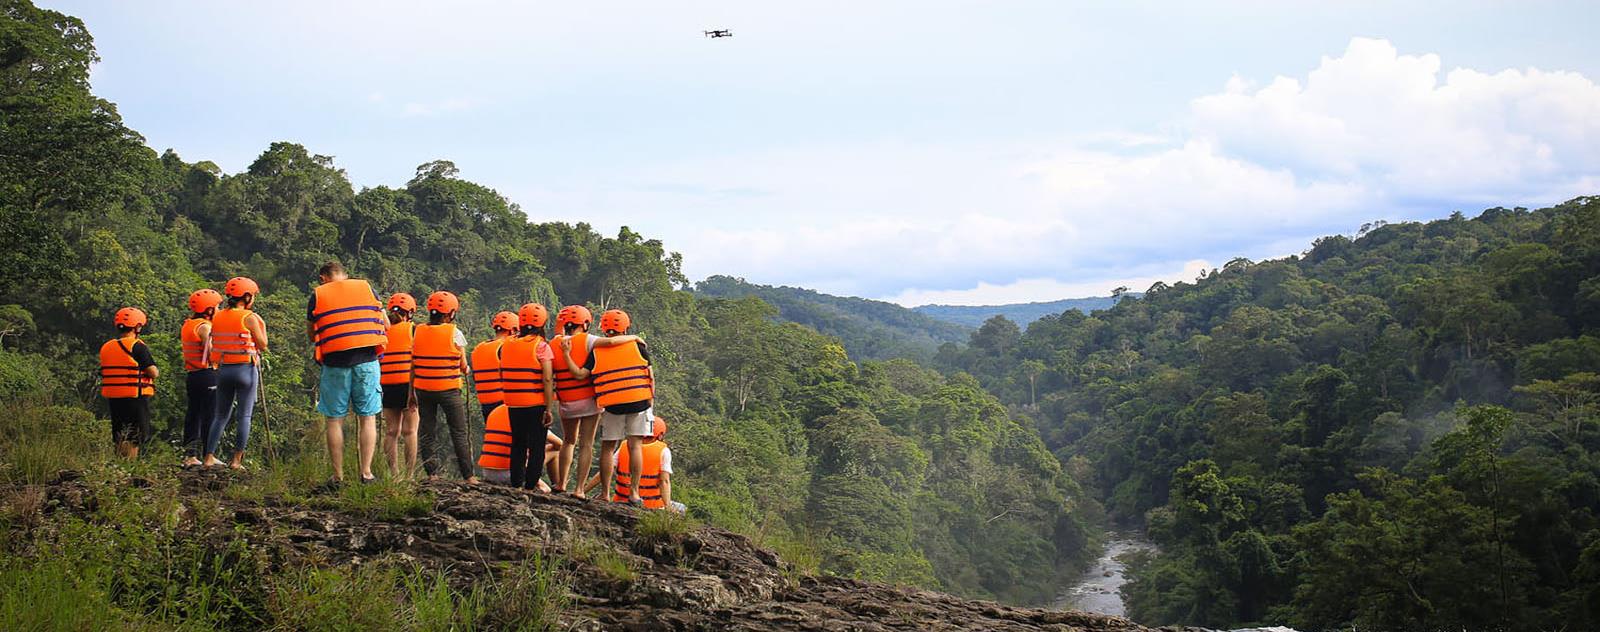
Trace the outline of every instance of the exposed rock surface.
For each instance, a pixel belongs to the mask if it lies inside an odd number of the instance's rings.
[[[757,546],[742,535],[707,527],[683,536],[649,539],[635,533],[640,511],[611,503],[515,491],[504,487],[446,482],[421,483],[436,499],[432,514],[388,520],[269,501],[262,503],[235,500],[220,492],[232,481],[225,471],[179,472],[183,500],[220,508],[224,519],[250,528],[251,538],[278,560],[311,560],[335,564],[358,564],[396,557],[440,569],[465,582],[481,576],[497,562],[520,560],[536,552],[568,561],[566,576],[573,597],[563,619],[569,628],[580,630],[815,630],[819,631],[956,630],[1032,630],[1131,632],[1150,630],[1121,618],[1076,612],[1021,608],[918,589],[841,578],[801,576],[771,551]],[[96,502],[88,486],[67,476],[42,490],[47,511],[88,511]],[[571,553],[576,542],[609,547],[635,571],[633,579],[615,579]]]

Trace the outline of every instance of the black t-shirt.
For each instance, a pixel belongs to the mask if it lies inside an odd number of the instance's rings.
[[[377,347],[368,346],[328,353],[323,356],[321,364],[328,367],[352,367],[377,360],[378,354]],[[314,322],[316,311],[316,295],[314,291],[308,299],[307,310],[307,322]],[[374,299],[382,303],[374,289],[373,291]]]
[[[153,355],[148,346],[143,341],[135,341],[132,346],[130,354],[136,362],[139,369],[155,366]]]
[[[640,413],[650,409],[653,400],[648,399],[640,401],[605,407],[605,411],[612,414],[621,415]],[[639,353],[648,366],[650,363],[649,351],[645,342],[641,340],[637,342]],[[584,364],[586,370],[593,370],[595,361],[595,354],[591,353]]]

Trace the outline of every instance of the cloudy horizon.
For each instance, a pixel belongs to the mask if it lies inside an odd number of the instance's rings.
[[[716,274],[904,303],[995,304],[1074,298],[1186,279],[1238,256],[1260,259],[1299,253],[1320,235],[1354,232],[1368,221],[1426,220],[1498,206],[1540,207],[1600,191],[1600,43],[1582,34],[1596,10],[1582,2],[1462,3],[1447,14],[1377,2],[1361,9],[1228,1],[1203,8],[1134,3],[1113,7],[1084,3],[823,3],[788,9],[719,2],[595,7],[357,3],[241,5],[57,2],[44,5],[84,18],[104,61],[93,70],[93,84],[153,146],[239,172],[274,140],[289,140],[335,158],[359,187],[404,183],[424,161],[452,159],[464,178],[495,188],[536,220],[588,222],[604,233],[626,225],[679,251],[693,280]],[[704,39],[701,28],[732,28],[734,38]]]

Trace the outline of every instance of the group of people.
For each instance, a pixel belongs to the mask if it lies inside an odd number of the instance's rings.
[[[395,293],[384,303],[367,281],[350,278],[338,262],[328,262],[319,271],[320,283],[307,303],[306,328],[320,372],[316,408],[324,420],[332,487],[343,484],[344,419],[356,416],[360,479],[374,481],[372,463],[379,444],[378,415],[383,416],[382,448],[392,477],[407,480],[420,469],[434,479],[445,465],[439,454],[441,413],[461,478],[472,484],[482,480],[523,489],[587,496],[595,487],[609,487],[611,500],[648,508],[683,510],[671,495],[671,452],[664,440],[666,421],[653,413],[654,373],[645,341],[632,334],[629,314],[615,308],[600,315],[597,335],[590,332],[594,317],[584,305],[566,305],[555,314],[555,336],[548,331],[550,314],[544,305],[532,302],[492,317],[494,337],[471,348],[455,322],[461,303],[450,291],[436,291],[425,302],[426,325],[415,322],[418,302],[411,294]],[[251,309],[262,291],[254,280],[236,276],[221,291],[198,289],[187,300],[192,313],[180,329],[188,406],[183,433],[186,466],[222,467],[217,451],[227,424],[235,421],[235,445],[227,467],[242,469],[269,342],[265,320]],[[114,315],[117,335],[100,349],[101,394],[107,399],[118,453],[132,459],[151,434],[151,401],[160,372],[149,349],[139,338],[149,320],[140,309],[125,306]],[[480,450],[474,460],[464,388],[470,383],[486,423]],[[600,444],[598,475],[590,476],[597,432]]]

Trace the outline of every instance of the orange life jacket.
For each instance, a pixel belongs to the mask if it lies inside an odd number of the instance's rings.
[[[639,494],[646,508],[657,509],[666,507],[660,484],[662,451],[668,446],[661,440],[643,442],[641,448],[643,465],[640,475]],[[615,484],[612,500],[616,502],[628,502],[630,495],[630,489],[632,482],[627,444],[623,443],[617,453]]]
[[[154,395],[153,381],[138,367],[137,362],[132,355],[132,348],[137,339],[131,339],[125,342],[118,337],[103,344],[99,352],[101,385],[101,395],[106,398],[129,398]]]
[[[593,351],[595,361],[591,377],[598,405],[603,408],[647,400],[653,398],[653,385],[648,364],[640,352],[637,340],[625,344],[613,346],[596,346]]]
[[[367,347],[376,347],[381,351],[387,341],[385,330],[387,323],[381,306],[368,283],[359,279],[346,279],[320,285],[315,290],[315,312],[312,320],[315,345],[315,358],[319,361],[329,353]]]
[[[185,321],[180,331],[180,337],[182,345],[182,352],[185,370],[191,372],[211,368],[211,363],[205,356],[205,341],[199,334],[199,328],[203,325],[209,325],[212,321],[202,318],[191,318]]]
[[[559,336],[551,342],[554,352],[554,358],[552,363],[557,399],[563,402],[580,401],[595,398],[595,392],[590,378],[579,379],[574,376],[571,369],[586,364],[590,354],[588,346],[589,334],[585,332],[580,332],[570,336]],[[571,356],[562,353],[558,342],[563,339],[571,340]]]
[[[410,321],[405,321],[388,326],[386,334],[386,343],[383,351],[379,357],[380,365],[380,384],[408,384],[411,380],[413,357],[413,347],[416,325]]]
[[[478,465],[486,469],[505,470],[510,469],[511,445],[512,440],[508,410],[506,406],[498,406],[487,416],[483,445]]]
[[[211,361],[215,365],[254,363],[257,356],[257,350],[252,335],[245,326],[245,321],[254,312],[241,308],[229,308],[217,312],[212,319],[212,346]]]
[[[455,324],[418,325],[414,335],[413,386],[419,390],[439,392],[460,389],[462,385],[461,368],[462,351],[455,346]]]
[[[502,389],[504,394],[504,405],[519,408],[546,405],[543,367],[537,357],[537,348],[545,340],[539,335],[513,337],[505,341],[500,351]]]
[[[499,403],[503,401],[501,360],[500,355],[504,339],[497,339],[479,343],[471,353],[470,359],[474,386],[479,404]]]

